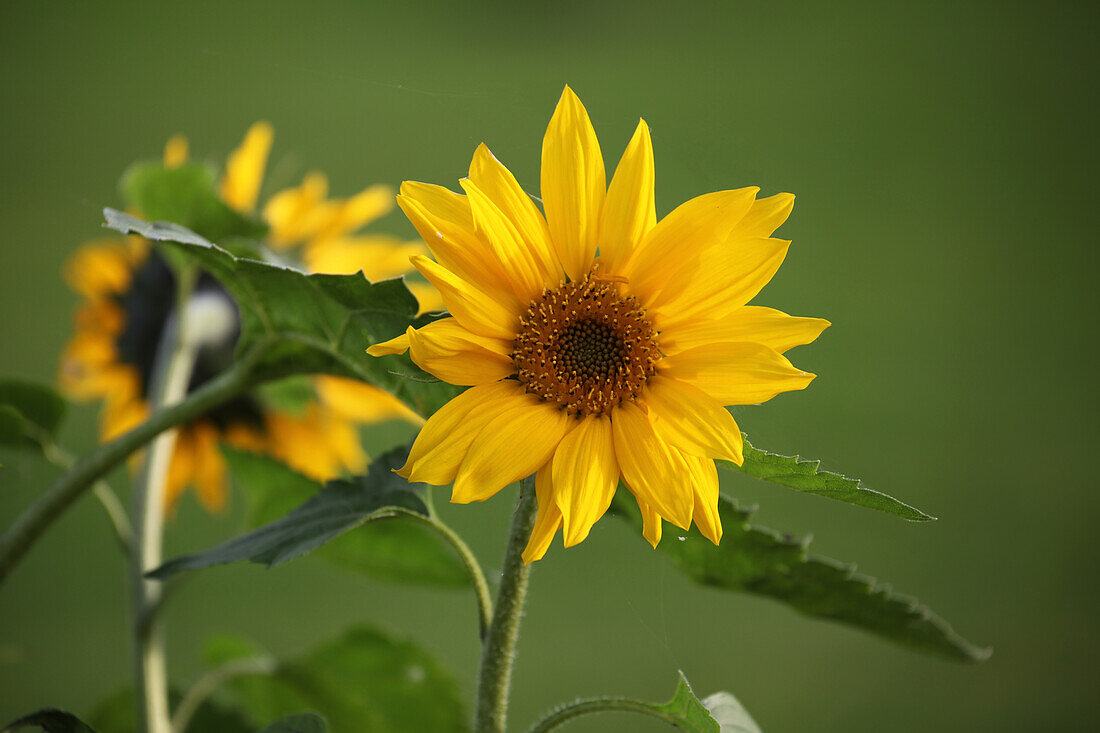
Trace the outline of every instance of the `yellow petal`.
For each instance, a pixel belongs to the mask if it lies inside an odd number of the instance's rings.
[[[409,349],[410,342],[409,333],[414,329],[410,326],[405,333],[387,341],[378,343],[371,346],[366,350],[367,354],[374,357],[379,357],[388,355],[403,354]]]
[[[690,525],[693,503],[690,480],[684,463],[675,459],[668,446],[655,432],[648,416],[634,403],[625,403],[613,409],[611,416],[616,457],[625,482],[632,492],[666,519],[685,529]]]
[[[252,125],[247,132],[240,146],[231,153],[228,159],[221,183],[221,198],[230,207],[241,212],[251,212],[255,207],[273,137],[273,129],[269,123],[261,121]]]
[[[759,306],[744,306],[720,318],[708,320],[691,319],[674,324],[672,328],[665,326],[660,334],[660,347],[663,353],[671,354],[706,344],[724,342],[752,342],[762,344],[782,353],[796,346],[811,343],[831,324],[828,320],[817,318],[793,317],[775,309]]]
[[[614,496],[620,474],[616,459],[610,419],[605,416],[591,416],[583,419],[564,437],[554,454],[552,465],[554,496],[563,518],[565,546],[570,547],[584,540],[594,524],[607,510]]]
[[[713,192],[696,197],[680,205],[654,226],[638,245],[624,270],[624,274],[630,279],[632,291],[639,296],[648,307],[655,307],[677,296],[689,283],[694,286],[690,279],[699,266],[699,258],[707,251],[718,248],[726,241],[731,231],[749,210],[758,188],[751,188]]]
[[[627,261],[647,233],[652,230],[656,223],[654,186],[655,176],[652,146],[649,129],[644,120],[640,120],[637,128],[618,165],[608,191],[602,214],[599,239],[599,251],[601,259],[613,273],[618,272]]]
[[[530,197],[521,187],[510,171],[492,155],[486,145],[481,144],[474,153],[469,172],[469,178],[493,203],[518,231],[521,240],[529,250],[544,280],[555,284],[561,280],[562,269],[552,245],[546,221]]]
[[[576,423],[558,406],[538,401],[534,396],[524,395],[517,405],[499,414],[480,431],[474,439],[455,477],[451,502],[465,503],[487,499],[505,486],[533,474],[549,459],[568,430]]]
[[[302,260],[308,272],[335,274],[352,274],[362,271],[367,278],[373,282],[397,277],[410,271],[409,257],[427,254],[422,242],[410,242],[384,235],[370,235],[356,237],[342,237],[318,240],[309,243],[302,252]]]
[[[249,424],[241,423],[231,423],[226,427],[223,437],[225,443],[235,448],[256,453],[261,453],[265,451],[267,444],[265,437],[257,428]]]
[[[105,405],[101,416],[100,429],[100,436],[104,442],[112,440],[136,427],[147,419],[149,414],[148,404],[140,397],[131,399],[108,400]]]
[[[448,402],[429,418],[413,443],[407,462],[397,473],[411,481],[444,486],[452,482],[474,439],[483,427],[503,411],[526,403],[523,386],[513,379],[496,383],[472,387]]]
[[[183,426],[178,432],[175,442],[161,499],[162,505],[166,511],[172,511],[177,503],[180,496],[193,482],[196,464],[196,445],[194,432],[191,426]]]
[[[695,501],[694,502],[693,520],[703,535],[715,544],[719,544],[722,534],[721,520],[718,509],[719,493],[719,482],[716,465],[712,459],[691,455],[681,451],[680,455],[687,465],[691,473]]]
[[[367,424],[372,424],[395,419],[405,420],[415,425],[424,425],[424,419],[392,394],[373,385],[351,379],[326,375],[315,376],[315,387],[322,402],[339,415],[349,420]]]
[[[783,392],[803,389],[817,376],[797,369],[781,354],[761,344],[743,342],[711,344],[690,349],[663,359],[664,375],[696,386],[723,405],[745,405],[762,403]]]
[[[419,233],[437,261],[460,277],[498,300],[514,300],[515,296],[499,263],[488,246],[477,237],[470,207],[466,197],[439,186],[408,181],[403,183],[397,203]]]
[[[651,507],[636,496],[643,521],[643,537],[656,549],[662,537],[662,521],[660,516]]]
[[[488,244],[520,302],[529,302],[542,292],[550,282],[549,276],[545,273],[540,262],[524,240],[523,235],[487,195],[472,180],[464,179],[459,182],[467,195],[477,233]]]
[[[566,85],[544,136],[541,164],[541,189],[545,213],[553,245],[567,275],[572,279],[579,279],[588,271],[597,249],[601,211],[606,193],[606,176],[600,147],[587,112],[575,93]]]
[[[186,162],[189,156],[189,146],[188,137],[178,134],[170,137],[165,146],[163,154],[163,165],[167,168],[174,168],[179,166]]]
[[[645,396],[645,401],[650,409],[654,429],[667,443],[693,455],[732,461],[738,465],[742,465],[742,436],[734,419],[724,407],[697,387],[660,375],[655,375],[648,380]]]
[[[770,237],[774,232],[789,216],[793,208],[795,198],[793,194],[781,193],[772,196],[756,200],[748,212],[735,229],[733,234],[738,237],[745,238]]]
[[[388,185],[376,184],[345,200],[335,202],[328,219],[314,236],[321,238],[337,237],[356,231],[371,222],[390,212],[394,204],[394,192]]]
[[[515,370],[510,354],[512,350],[511,344],[498,339],[475,335],[464,328],[453,318],[445,318],[430,323],[419,329],[409,329],[410,355],[414,363],[427,372],[448,383],[462,386],[492,383],[511,376]]]
[[[133,272],[137,264],[128,243],[123,239],[95,240],[81,246],[66,260],[64,267],[64,276],[66,281],[74,291],[88,298],[104,297],[122,293],[129,288]]]
[[[688,286],[680,290],[674,300],[663,297],[655,299],[651,306],[657,310],[656,318],[662,331],[672,331],[690,320],[701,318],[709,319],[722,317],[746,304],[771,280],[785,258],[790,242],[783,240],[759,238],[733,241],[727,246],[713,248],[701,254]]]
[[[218,444],[219,435],[216,427],[211,423],[203,421],[193,426],[194,441],[193,470],[193,483],[200,501],[205,509],[210,512],[223,512],[227,502],[227,494],[225,486],[226,472],[226,462]]]
[[[514,338],[519,316],[518,306],[514,302],[500,303],[441,265],[423,256],[415,256],[410,260],[420,273],[438,290],[447,309],[463,326],[476,334],[508,340]]]
[[[414,281],[409,281],[405,283],[417,300],[419,306],[418,315],[426,313],[433,313],[446,310],[438,290],[426,282]]]
[[[522,555],[525,564],[541,559],[549,547],[557,530],[561,527],[563,522],[561,512],[553,498],[551,474],[551,463],[549,462],[538,470],[535,481],[538,510],[537,518],[528,543]]]
[[[268,223],[270,230],[269,242],[280,249],[305,240],[318,232],[332,216],[332,207],[325,202],[328,192],[328,182],[326,176],[322,173],[314,171],[305,176],[300,186],[280,191],[269,198],[263,209],[263,218]]]
[[[270,439],[270,453],[297,470],[317,480],[329,480],[346,471],[353,473],[363,473],[367,464],[367,458],[359,443],[358,432],[352,422],[317,404],[312,404],[300,415],[270,412],[265,416],[265,422]]]

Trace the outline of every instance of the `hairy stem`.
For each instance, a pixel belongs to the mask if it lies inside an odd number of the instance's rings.
[[[462,538],[450,527],[435,517],[425,517],[415,514],[409,514],[409,518],[422,523],[430,527],[449,543],[459,556],[472,582],[478,605],[479,637],[484,642],[493,617],[493,606],[488,585],[481,567],[472,551]]]
[[[510,682],[520,621],[524,605],[530,572],[530,567],[523,562],[522,553],[535,522],[537,504],[532,477],[521,483],[519,501],[514,515],[504,558],[499,593],[488,634],[484,641],[479,674],[476,725],[476,733],[503,733],[505,728]]]
[[[675,726],[680,721],[664,712],[654,705],[640,701],[617,697],[600,697],[583,699],[560,706],[530,728],[527,733],[545,733],[574,718],[586,715],[610,712],[634,712],[663,720]]]

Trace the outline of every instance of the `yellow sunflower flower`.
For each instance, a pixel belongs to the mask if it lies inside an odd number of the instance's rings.
[[[150,414],[147,393],[157,347],[175,301],[175,284],[171,270],[147,240],[135,236],[87,242],[65,264],[66,281],[84,300],[77,310],[75,333],[61,356],[60,386],[73,399],[102,400],[101,437],[106,441],[136,426]],[[194,487],[203,506],[218,511],[226,504],[226,465],[218,443],[270,454],[320,481],[346,472],[362,473],[368,464],[358,440],[357,425],[399,418],[421,425],[422,419],[385,391],[357,381],[330,376],[317,376],[310,380],[313,396],[300,410],[280,409],[258,394],[245,395],[180,428],[165,491],[166,506],[171,507],[188,485]],[[345,275],[362,270],[371,281],[397,276],[409,271],[409,256],[425,252],[422,244],[403,242],[387,236],[358,234],[358,230],[392,209],[394,196],[388,188],[376,185],[347,200],[329,199],[324,175],[311,172],[300,187],[275,194],[264,206],[262,215],[270,229],[268,245],[282,250],[299,245],[305,270]],[[261,122],[251,126],[240,146],[231,153],[218,189],[223,202],[241,213],[254,213],[273,136],[271,125]],[[200,351],[190,387],[194,389],[218,374],[232,356],[236,336],[224,343],[206,346]],[[165,146],[163,163],[170,168],[188,161],[188,139],[175,135]],[[442,307],[429,285],[419,284],[416,291],[424,310]],[[196,290],[229,297],[213,279],[203,274]]]
[[[656,547],[664,519],[686,530],[693,521],[714,544],[721,539],[715,458],[742,463],[742,434],[725,406],[761,403],[782,392],[805,388],[815,376],[794,367],[781,352],[813,340],[830,324],[822,319],[793,317],[767,307],[746,305],[777,272],[790,243],[770,236],[791,212],[794,197],[785,193],[757,200],[757,187],[722,191],[693,198],[657,222],[654,204],[654,165],[648,126],[641,120],[608,186],[601,151],[586,109],[566,86],[543,140],[541,184],[543,215],[506,168],[482,145],[476,150],[461,195],[436,185],[403,183],[398,202],[435,257],[413,256],[413,265],[438,289],[451,316],[369,349],[373,356],[409,351],[413,362],[444,381],[470,387],[431,417],[423,427],[400,474],[409,480],[453,487],[452,502],[484,501],[508,484],[534,473],[539,515],[524,555],[526,563],[541,558],[560,527],[567,547],[581,542],[610,504],[620,479],[634,495],[644,517],[644,536]]]

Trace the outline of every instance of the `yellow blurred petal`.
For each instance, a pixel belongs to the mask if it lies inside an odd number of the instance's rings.
[[[251,212],[255,207],[273,137],[273,129],[269,123],[261,121],[252,125],[247,132],[240,146],[229,155],[221,183],[220,191],[222,200],[233,209],[245,213]]]
[[[346,471],[354,474],[364,472],[368,460],[359,443],[358,434],[353,423],[314,403],[302,415],[271,412],[264,417],[270,440],[270,453],[297,470],[315,479],[324,481],[335,477]]]
[[[538,470],[535,481],[538,510],[537,518],[528,543],[522,555],[525,565],[543,558],[557,531],[561,527],[563,522],[561,513],[553,497],[551,474],[551,463],[549,462]]]
[[[340,416],[360,423],[371,424],[397,419],[405,420],[415,425],[424,425],[424,419],[392,394],[373,385],[351,379],[326,375],[318,375],[314,381],[320,400]]]
[[[124,239],[96,240],[81,246],[66,260],[64,267],[64,276],[71,289],[88,298],[106,297],[122,293],[129,288],[135,264],[130,245]]]
[[[428,283],[417,281],[407,281],[406,284],[417,300],[419,306],[418,315],[443,311],[445,307],[439,291]]]
[[[419,242],[410,242],[384,235],[355,236],[311,241],[302,252],[302,261],[309,272],[333,274],[353,274],[361,271],[372,282],[393,278],[411,272],[409,257],[427,254],[424,245]]]
[[[785,258],[790,242],[784,240],[760,238],[731,241],[725,246],[716,247],[700,254],[698,266],[692,274],[689,286],[680,290],[675,298],[668,290],[650,303],[659,313],[660,329],[672,331],[682,324],[696,318],[717,318],[738,309],[758,294],[774,275]]]
[[[723,405],[745,405],[762,403],[783,392],[803,389],[817,376],[795,368],[790,361],[776,351],[761,344],[742,342],[711,344],[690,349],[665,358],[661,361],[666,376],[686,382],[699,388]]]
[[[487,499],[505,486],[533,474],[549,459],[573,422],[571,418],[557,406],[542,402],[527,394],[516,401],[521,403],[499,414],[480,431],[474,439],[455,477],[451,502],[465,503]]]
[[[655,175],[652,145],[649,129],[644,120],[640,120],[638,126],[617,167],[608,191],[602,214],[599,239],[599,251],[601,259],[613,273],[619,271],[645,236],[656,224],[654,187]]]
[[[338,237],[355,231],[390,212],[394,205],[394,192],[390,187],[382,184],[376,184],[345,200],[336,202],[330,217],[316,234],[318,238]]]
[[[655,225],[641,241],[623,271],[630,281],[632,290],[649,307],[655,307],[673,298],[690,285],[693,290],[696,282],[688,279],[698,270],[701,255],[725,243],[730,233],[749,210],[758,188],[751,187],[742,189],[713,192],[696,197],[680,205]]]
[[[319,172],[310,172],[304,178],[300,186],[278,192],[269,198],[263,209],[263,217],[270,227],[269,241],[275,247],[281,249],[307,239],[315,234],[331,219],[333,207],[325,202],[328,191],[328,181],[324,174]]]
[[[743,463],[741,433],[732,415],[714,399],[697,387],[658,374],[649,379],[645,395],[646,402],[650,409],[654,429],[668,443],[690,454],[715,459],[729,460],[739,465]]]
[[[660,333],[661,350],[666,354],[672,354],[701,345],[723,342],[752,342],[762,344],[782,353],[796,346],[812,343],[831,322],[824,319],[791,316],[775,309],[758,306],[744,306],[721,318],[706,320],[697,319],[676,323],[671,327],[665,326]]]
[[[733,234],[738,237],[745,238],[770,237],[789,216],[793,208],[795,198],[793,194],[781,193],[765,198],[756,200],[748,212],[735,229]]]
[[[194,459],[193,481],[199,500],[208,512],[223,512],[227,502],[227,495],[225,487],[226,471],[226,462],[218,444],[219,435],[216,426],[207,422],[201,422],[193,426],[194,444]]]
[[[600,217],[606,192],[606,176],[600,147],[587,112],[573,90],[566,86],[544,136],[541,164],[541,191],[546,218],[554,248],[570,279],[579,279],[588,271],[597,249]]]
[[[410,325],[405,333],[387,341],[372,345],[366,351],[368,355],[376,357],[405,353],[409,348],[409,332],[413,330]]]
[[[552,465],[554,496],[564,522],[564,539],[566,548],[575,545],[587,537],[592,526],[607,510],[614,496],[620,473],[616,459],[610,419],[606,416],[590,416],[581,420],[565,435],[554,454]]]
[[[452,482],[474,439],[483,427],[505,410],[526,403],[523,386],[512,379],[496,383],[472,387],[448,402],[427,420],[414,442],[405,465],[397,473],[413,482],[421,482],[437,485],[445,485]]]
[[[187,487],[192,484],[196,465],[196,445],[195,436],[191,426],[185,426],[179,429],[175,442],[173,453],[169,461],[169,466],[162,497],[162,506],[167,513],[173,511],[180,497]]]
[[[225,443],[235,448],[261,454],[266,450],[267,442],[264,435],[253,426],[242,423],[231,423],[225,430],[223,437]]]
[[[189,142],[187,137],[181,134],[176,134],[169,138],[165,146],[163,154],[163,165],[168,168],[174,168],[179,166],[186,162],[189,156]]]
[[[463,326],[476,334],[508,340],[514,338],[519,316],[518,306],[514,302],[500,303],[441,265],[423,256],[414,256],[412,262],[419,272],[438,290],[447,309]]]
[[[101,413],[100,430],[101,441],[106,442],[112,440],[136,427],[147,419],[149,414],[149,407],[144,400],[139,398],[127,400],[107,400]]]
[[[627,402],[613,409],[611,418],[616,456],[624,481],[632,492],[666,519],[685,529],[690,526],[693,504],[690,480],[683,462],[675,459],[668,446],[655,432],[649,417],[635,404]]]
[[[410,355],[415,364],[429,373],[450,384],[467,386],[495,382],[510,376],[515,370],[510,354],[512,350],[511,343],[498,339],[475,335],[464,328],[453,318],[446,318],[430,323],[419,329],[409,329]]]
[[[693,455],[680,451],[680,455],[690,470],[695,500],[694,501],[693,520],[703,535],[715,544],[719,544],[722,534],[721,520],[718,509],[719,493],[719,482],[716,465],[712,459]]]
[[[550,277],[525,241],[523,235],[487,195],[472,181],[465,179],[459,182],[467,194],[476,231],[481,239],[486,242],[499,262],[508,281],[520,302],[528,302],[538,296],[550,282]]]
[[[515,228],[519,234],[521,242],[528,248],[542,279],[555,284],[561,280],[562,269],[550,239],[549,230],[545,220],[530,196],[524,191],[510,171],[494,156],[483,142],[475,151],[469,171],[469,178],[493,203]]]
[[[416,229],[437,261],[463,279],[500,301],[514,300],[515,296],[499,262],[487,244],[476,235],[471,209],[466,197],[439,186],[407,181],[402,184],[397,203]]]

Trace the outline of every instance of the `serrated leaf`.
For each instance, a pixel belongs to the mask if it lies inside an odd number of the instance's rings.
[[[706,706],[695,695],[682,671],[680,672],[676,691],[673,697],[668,703],[652,706],[658,711],[664,715],[666,720],[680,728],[691,733],[721,733],[719,726]]]
[[[312,709],[324,715],[334,731],[463,731],[467,729],[466,717],[455,680],[432,657],[409,641],[392,638],[370,627],[356,627],[304,655],[279,662],[273,673],[248,675],[234,678],[226,685],[227,696],[256,720],[270,720],[295,710]]]
[[[419,492],[427,488],[422,484],[411,484],[391,471],[404,463],[408,452],[403,448],[398,448],[377,459],[366,477],[352,481],[341,480],[329,482],[321,491],[284,517],[204,552],[172,559],[147,575],[163,580],[181,571],[246,560],[273,566],[314,550],[341,534],[369,522],[413,515],[428,516],[428,510]]]
[[[15,379],[2,379],[0,383],[0,445],[7,445],[42,448],[54,439],[66,412],[66,402],[55,390],[44,385]]]
[[[212,697],[207,697],[202,703],[191,718],[184,733],[253,733],[256,729],[252,722],[239,711],[224,704]],[[118,691],[103,699],[97,704],[88,718],[96,728],[104,733],[138,733],[134,717],[135,705],[133,689],[127,688]],[[172,688],[169,692],[170,707],[174,710],[184,695],[178,690]]]
[[[111,209],[105,209],[107,226],[120,232],[139,234],[181,252],[214,277],[233,295],[241,315],[242,333],[237,348],[240,356],[264,344],[265,350],[254,371],[258,380],[265,381],[299,374],[328,373],[364,380],[392,393],[422,415],[430,415],[458,392],[458,388],[437,381],[416,368],[408,358],[400,356],[369,358],[364,353],[369,346],[404,332],[409,325],[416,322],[417,301],[400,278],[371,284],[362,274],[348,275],[307,274],[291,268],[234,256],[187,228],[161,222],[148,223]]]
[[[458,587],[469,586],[469,575],[449,545],[432,529],[414,523],[398,522],[373,522],[341,535],[319,549],[319,555],[341,565],[381,579]],[[234,481],[247,497],[249,526],[256,527],[277,520],[321,491],[322,485],[271,458],[250,452],[224,448]],[[371,472],[385,471],[381,466],[373,465]]]
[[[718,725],[721,733],[761,733],[761,729],[749,713],[731,693],[725,692],[719,692],[706,697],[702,702]]]
[[[290,715],[264,728],[260,733],[326,733],[328,729],[325,719],[315,713],[302,713]]]
[[[672,559],[688,577],[701,584],[721,589],[747,592],[780,600],[799,612],[814,618],[827,619],[862,629],[903,645],[958,661],[975,662],[987,659],[991,651],[971,644],[956,633],[949,624],[912,598],[893,593],[891,588],[855,572],[855,566],[807,554],[808,540],[800,541],[771,530],[750,526],[747,521],[753,510],[741,509],[731,498],[721,496],[719,510],[724,531],[720,545],[715,546],[695,529],[664,538],[657,548]],[[615,514],[629,518],[640,531],[642,522],[633,501],[625,491],[618,491],[614,500]]]
[[[820,469],[820,461],[802,459],[798,456],[786,456],[769,452],[756,448],[750,443],[744,434],[744,463],[740,467],[723,459],[716,462],[725,469],[738,472],[800,491],[892,514],[910,521],[929,521],[935,518],[886,494],[862,486],[860,480],[847,477],[840,474]]]
[[[34,726],[47,733],[96,733],[92,728],[75,716],[70,713],[53,708],[46,708],[27,715],[13,721],[3,728],[3,733],[13,732],[28,727]]]
[[[193,162],[167,168],[161,162],[141,162],[133,165],[125,172],[120,182],[121,193],[128,206],[139,211],[148,219],[174,222],[195,232],[212,241],[222,241],[230,237],[261,238],[268,229],[263,222],[243,215],[226,205],[218,195],[216,173],[211,166]]]

